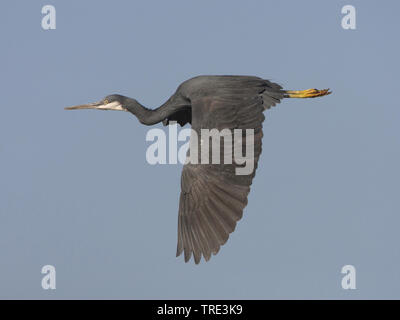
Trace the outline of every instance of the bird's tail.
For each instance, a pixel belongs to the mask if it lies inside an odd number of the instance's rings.
[[[331,94],[331,93],[330,89],[324,89],[320,90],[316,89],[309,89],[305,90],[299,90],[301,91],[295,90],[284,90],[284,98],[312,98],[319,97]]]

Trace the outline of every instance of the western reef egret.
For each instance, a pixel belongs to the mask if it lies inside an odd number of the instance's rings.
[[[254,167],[251,173],[246,175],[237,175],[235,169],[241,165],[233,161],[229,163],[186,163],[182,169],[178,222],[177,257],[184,251],[184,260],[188,263],[193,253],[195,264],[199,263],[203,255],[207,262],[213,254],[217,254],[221,246],[228,240],[229,234],[233,232],[237,222],[242,216],[261,152],[262,133],[262,123],[265,118],[263,112],[280,102],[284,98],[313,98],[327,95],[331,93],[328,89],[321,90],[313,89],[299,91],[285,90],[278,84],[253,76],[225,76],[198,76],[183,82],[172,96],[160,107],[152,110],[141,105],[137,100],[116,94],[110,95],[98,102],[64,108],[68,110],[86,109],[127,111],[135,115],[142,124],[153,125],[161,122],[165,125],[176,122],[183,126],[188,123],[192,125],[192,131],[201,136],[201,129],[231,129],[253,129]],[[242,139],[242,146],[245,150],[246,139]]]

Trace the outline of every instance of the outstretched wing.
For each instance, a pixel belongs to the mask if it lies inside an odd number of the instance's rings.
[[[244,209],[247,204],[247,198],[261,152],[262,142],[262,123],[264,119],[263,111],[280,102],[283,97],[283,93],[279,85],[254,77],[234,77],[219,79],[214,82],[208,81],[206,86],[201,86],[198,90],[201,94],[195,94],[191,97],[192,111],[192,128],[200,138],[201,129],[230,129],[233,133],[233,129],[254,129],[254,168],[248,175],[236,175],[236,170],[244,165],[236,163],[234,159],[231,164],[223,162],[224,149],[221,142],[220,154],[221,164],[196,164],[188,163],[183,168],[181,180],[181,188],[178,223],[178,233],[177,256],[184,252],[185,262],[189,261],[192,253],[196,264],[200,262],[202,255],[207,262],[213,254],[217,254],[221,246],[228,240],[229,234],[235,230],[237,221],[241,219]],[[246,149],[246,140],[244,135],[242,139],[242,151]]]

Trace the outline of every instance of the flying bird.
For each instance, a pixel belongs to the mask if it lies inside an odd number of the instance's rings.
[[[219,252],[220,247],[227,242],[230,233],[234,231],[237,223],[242,217],[243,211],[247,203],[247,198],[261,152],[262,136],[262,124],[265,118],[263,112],[279,103],[283,98],[314,98],[330,94],[329,89],[318,90],[312,89],[297,91],[285,90],[279,85],[268,80],[253,76],[216,76],[197,76],[182,83],[175,92],[166,102],[156,109],[148,109],[134,99],[116,94],[109,95],[98,102],[64,108],[68,110],[87,109],[126,111],[132,113],[143,125],[152,125],[162,122],[165,126],[176,122],[183,126],[188,123],[192,125],[192,131],[201,136],[201,129],[244,129],[254,129],[254,168],[249,175],[237,175],[235,169],[241,166],[234,161],[220,164],[186,163],[182,170],[178,220],[177,257],[183,253],[185,262],[189,261],[192,255],[196,264],[200,262],[202,255],[206,261]],[[246,140],[244,138],[242,148],[245,149]]]

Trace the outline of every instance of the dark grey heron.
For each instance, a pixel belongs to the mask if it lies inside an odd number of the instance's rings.
[[[193,254],[195,263],[199,264],[202,255],[207,262],[213,254],[217,254],[221,246],[227,242],[230,233],[234,231],[238,221],[242,218],[243,210],[247,204],[247,198],[261,152],[262,133],[262,123],[265,118],[263,112],[280,102],[284,98],[313,98],[327,95],[331,93],[328,89],[319,90],[313,89],[299,91],[285,90],[278,84],[253,76],[227,76],[199,76],[183,82],[172,96],[160,107],[152,110],[144,107],[137,100],[116,94],[110,95],[98,102],[64,108],[68,110],[83,109],[112,110],[126,111],[135,115],[142,124],[153,125],[161,122],[165,125],[176,122],[183,126],[188,123],[192,125],[192,130],[200,134],[201,129],[254,129],[254,168],[249,175],[237,175],[234,170],[239,166],[236,162],[217,164],[185,164],[182,171],[178,221],[178,239],[176,257],[184,251],[184,259],[187,263]]]

